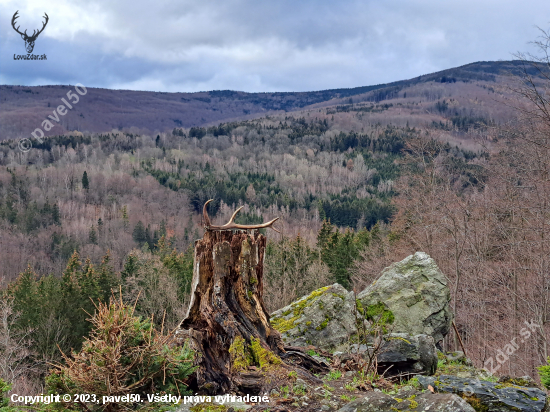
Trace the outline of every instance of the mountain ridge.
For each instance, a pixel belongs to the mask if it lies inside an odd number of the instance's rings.
[[[358,100],[377,102],[397,97],[405,88],[431,83],[468,83],[477,82],[490,83],[507,82],[506,77],[519,74],[525,68],[532,76],[537,74],[530,61],[482,61],[419,76],[409,79],[375,85],[304,92],[266,92],[252,93],[228,90],[217,90],[191,93],[179,92],[154,92],[97,88],[88,87],[86,94],[45,136],[57,135],[71,131],[106,132],[116,129],[120,130],[132,128],[136,131],[147,132],[161,132],[180,127],[190,127],[210,125],[223,122],[243,120],[278,112],[288,112],[354,102],[354,97],[363,96]],[[61,103],[61,99],[75,87],[67,85],[23,86],[0,85],[0,108],[0,140],[28,137]]]

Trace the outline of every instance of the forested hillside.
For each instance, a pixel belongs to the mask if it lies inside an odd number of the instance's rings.
[[[535,331],[495,373],[532,374],[548,357],[548,207],[549,137],[550,119],[533,104],[539,95],[532,84],[545,84],[540,76],[530,84],[490,71],[499,65],[485,64],[384,88],[364,90],[352,95],[340,90],[332,102],[307,100],[298,111],[273,113],[255,118],[187,128],[177,124],[164,132],[120,131],[90,133],[73,131],[34,141],[30,152],[19,151],[15,134],[0,144],[0,277],[3,282],[2,309],[11,322],[2,326],[15,364],[11,381],[17,382],[19,392],[38,392],[37,386],[46,372],[46,362],[61,359],[55,341],[65,350],[80,346],[89,328],[84,311],[94,311],[89,298],[106,301],[114,289],[129,303],[140,297],[137,314],[177,324],[189,301],[193,241],[202,235],[201,209],[206,200],[214,199],[209,210],[216,223],[225,223],[237,207],[244,206],[236,221],[252,224],[280,217],[276,225],[282,234],[269,231],[266,253],[266,305],[272,311],[323,285],[338,282],[348,288],[360,288],[374,280],[384,266],[419,250],[431,255],[448,278],[458,329],[470,356],[478,366],[483,366],[518,333],[524,322],[536,323]],[[458,339],[450,335],[445,343],[447,349],[458,349]],[[509,88],[519,83],[519,95]]]
[[[300,232],[311,243],[325,218],[339,227],[353,229],[370,228],[378,222],[388,223],[394,211],[390,201],[394,193],[393,186],[400,173],[399,161],[408,140],[432,131],[371,123],[373,118],[392,108],[386,104],[338,106],[334,109],[314,109],[295,116],[282,115],[206,128],[177,129],[154,136],[120,132],[109,134],[86,134],[76,133],[48,138],[27,153],[22,153],[10,143],[0,144],[1,186],[0,220],[4,228],[1,255],[7,262],[0,270],[9,279],[24,269],[29,261],[39,273],[59,272],[75,248],[97,261],[107,250],[111,251],[115,267],[119,269],[126,254],[134,247],[141,247],[146,243],[151,249],[162,235],[172,238],[177,249],[185,250],[200,229],[199,213],[205,201],[213,197],[212,212],[220,220],[226,219],[238,205],[246,205],[241,218],[252,223],[277,216],[281,216],[284,234],[293,236]],[[458,167],[479,154],[447,144],[444,149],[456,155]]]
[[[176,127],[204,126],[281,112],[288,112],[315,107],[323,107],[364,101],[378,102],[390,99],[413,97],[419,113],[430,108],[420,103],[447,97],[458,99],[458,107],[464,112],[477,111],[482,106],[491,118],[503,119],[508,116],[501,106],[496,108],[493,93],[509,94],[504,86],[510,83],[512,75],[519,73],[525,68],[537,77],[541,75],[520,61],[480,62],[421,76],[413,79],[390,83],[352,88],[306,92],[248,93],[227,90],[192,93],[172,93],[101,89],[88,86],[87,93],[56,122],[51,130],[45,132],[46,136],[59,135],[70,131],[93,132],[110,132],[114,130],[148,133],[168,131]],[[75,87],[69,86],[12,86],[2,85],[0,89],[0,140],[27,137],[51,115],[66,96]],[[484,93],[478,94],[477,88],[483,89]]]

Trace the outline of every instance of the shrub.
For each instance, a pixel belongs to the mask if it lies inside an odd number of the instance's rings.
[[[0,378],[0,410],[8,406],[8,404],[9,398],[5,395],[10,391],[11,387],[11,386]]]
[[[538,372],[541,379],[541,383],[548,389],[550,389],[550,356],[547,360],[548,364],[537,367]]]
[[[58,365],[46,381],[49,393],[85,394],[94,394],[99,401],[105,396],[122,396],[126,394],[140,394],[142,401],[147,401],[147,394],[188,394],[186,380],[195,369],[193,365],[193,353],[187,346],[177,347],[172,334],[165,335],[155,329],[151,320],[134,316],[134,308],[112,298],[110,305],[100,302],[96,312],[91,321],[94,328],[78,353],[73,352],[71,356],[63,354],[66,365]],[[79,406],[86,410],[94,411],[99,410],[115,411],[141,408],[143,404],[113,402],[99,405],[94,402]]]

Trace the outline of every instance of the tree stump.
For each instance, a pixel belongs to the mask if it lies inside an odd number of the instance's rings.
[[[257,394],[270,378],[280,372],[286,376],[290,370],[295,370],[299,376],[311,381],[320,382],[307,369],[317,372],[327,371],[326,367],[298,349],[286,351],[280,333],[271,326],[263,299],[263,265],[267,238],[255,230],[237,230],[211,229],[205,212],[207,225],[204,237],[195,242],[194,265],[191,302],[186,317],[181,324],[179,331],[197,353],[196,363],[198,367],[191,388],[207,394],[213,394],[235,392]]]

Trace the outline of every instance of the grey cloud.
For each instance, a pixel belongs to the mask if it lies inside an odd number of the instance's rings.
[[[89,1],[81,0],[49,11],[50,25],[39,39],[35,53],[47,53],[48,63],[13,61],[13,53],[24,54],[22,41],[8,24],[0,25],[1,45],[0,82],[10,84],[64,84],[78,82],[97,87],[169,91],[193,91],[219,89],[254,91],[302,91],[375,84],[399,80],[480,60],[510,59],[513,52],[529,50],[528,42],[538,35],[533,25],[549,26],[550,3],[546,1],[459,1],[417,0],[363,1],[289,0],[267,1],[247,0],[163,1],[125,0],[113,2],[109,0]],[[9,0],[0,5],[0,21],[9,22],[16,2]],[[63,22],[61,16],[78,16]],[[78,15],[87,22],[79,25]]]

